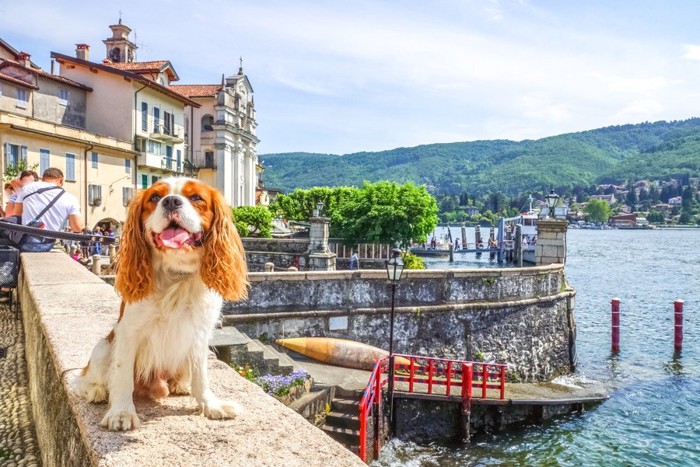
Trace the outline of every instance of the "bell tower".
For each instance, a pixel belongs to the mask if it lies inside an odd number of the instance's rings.
[[[106,47],[106,58],[115,63],[132,63],[135,59],[135,52],[137,48],[136,44],[129,40],[130,28],[122,24],[122,21],[120,17],[118,24],[112,25],[109,26],[113,33],[112,37],[104,40],[103,41]]]

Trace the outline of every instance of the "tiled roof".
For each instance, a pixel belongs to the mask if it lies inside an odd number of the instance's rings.
[[[76,87],[88,91],[93,91],[93,89],[87,86],[77,82],[61,76],[51,74],[40,69],[38,70],[33,70],[38,74],[43,77],[59,82]]]
[[[169,62],[165,60],[140,62],[129,62],[125,63],[121,62],[114,62],[106,60],[103,63],[108,66],[123,70],[137,73],[150,72],[157,72],[161,71],[162,67],[168,64]]]
[[[174,91],[189,98],[198,97],[215,97],[217,93],[221,88],[221,85],[216,84],[214,85],[207,84],[205,85],[171,85],[170,88]]]
[[[5,74],[1,72],[0,73],[0,80],[6,81],[9,82],[29,88],[34,89],[38,89],[38,87],[33,84]]]

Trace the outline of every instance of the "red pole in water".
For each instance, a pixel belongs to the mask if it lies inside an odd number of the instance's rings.
[[[620,301],[618,298],[614,298],[611,300],[612,310],[612,352],[617,353],[620,349],[619,343],[620,339]]]
[[[684,300],[676,300],[674,303],[675,332],[674,335],[674,349],[676,353],[681,352],[682,348],[683,334],[683,310]]]

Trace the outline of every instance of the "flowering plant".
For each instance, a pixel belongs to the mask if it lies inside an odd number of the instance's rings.
[[[310,376],[305,370],[299,369],[288,375],[264,375],[253,379],[252,381],[262,387],[265,392],[274,396],[283,396],[289,394],[291,388],[298,386],[303,386]]]

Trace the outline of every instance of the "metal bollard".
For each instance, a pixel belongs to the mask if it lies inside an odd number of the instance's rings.
[[[612,310],[612,352],[618,353],[620,349],[620,298],[614,298],[611,300]]]
[[[674,351],[679,354],[682,350],[683,336],[683,311],[684,301],[679,299],[674,302],[674,321],[675,325],[674,334]]]

